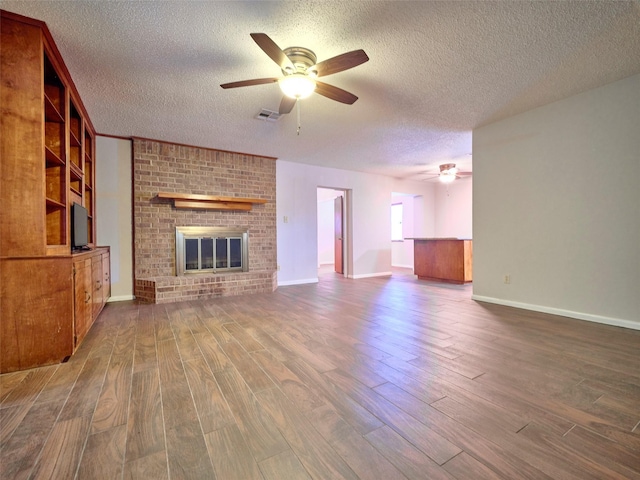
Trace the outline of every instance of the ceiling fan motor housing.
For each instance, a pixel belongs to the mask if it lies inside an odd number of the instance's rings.
[[[295,71],[291,71],[288,69],[282,69],[284,75],[289,75],[295,73],[300,73],[312,76],[316,76],[318,73],[311,68],[317,64],[317,58],[314,52],[304,47],[289,47],[283,50],[285,54],[292,62],[296,69]]]
[[[439,166],[441,175],[442,174],[453,174],[457,173],[457,171],[456,164],[452,163],[448,163],[446,164],[442,164]]]

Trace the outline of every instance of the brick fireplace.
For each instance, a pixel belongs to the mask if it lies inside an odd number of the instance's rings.
[[[136,138],[133,145],[134,235],[134,294],[138,300],[153,303],[166,303],[187,300],[273,291],[277,286],[276,263],[275,158],[265,157],[187,146]],[[220,271],[178,276],[176,266],[176,228],[185,226],[247,231],[250,238],[248,245],[248,271]],[[157,196],[161,192],[232,197],[262,198],[266,203],[253,205],[251,211],[231,210],[207,210],[196,208],[176,208],[172,202]]]

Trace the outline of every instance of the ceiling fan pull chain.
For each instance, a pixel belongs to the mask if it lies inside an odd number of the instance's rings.
[[[299,99],[296,100],[297,116],[297,135],[299,136],[301,128],[300,115],[300,103]]]

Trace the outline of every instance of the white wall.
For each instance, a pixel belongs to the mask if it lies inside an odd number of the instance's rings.
[[[456,179],[452,184],[446,184],[438,183],[436,188],[435,199],[435,237],[454,237],[468,239],[472,238],[472,178]]]
[[[334,224],[334,208],[335,210],[334,200],[324,200],[318,202],[318,209],[317,213],[318,217],[318,266],[322,265],[333,264],[335,261]]]
[[[419,222],[423,219],[416,218],[415,214],[414,203],[415,197],[412,195],[394,193],[392,195],[391,204],[402,204],[402,217],[403,237],[406,238],[414,237],[415,223]],[[413,268],[414,264],[413,249],[413,241],[404,239],[401,241],[393,241],[391,245],[392,253],[392,266],[396,267]]]
[[[131,204],[132,172],[131,166],[132,150],[131,141],[100,136],[96,137],[96,190],[95,195],[97,218],[97,243],[101,246],[110,246],[111,272],[111,301],[133,300],[132,210]]]
[[[390,210],[392,191],[401,191],[404,184],[389,177],[314,166],[278,160],[276,169],[278,230],[277,234],[279,271],[278,285],[317,282],[317,187],[325,187],[347,190],[347,234],[352,236],[351,264],[345,266],[348,277],[357,278],[391,274]],[[416,186],[407,187],[410,194],[412,189],[419,195],[426,188],[423,183],[416,182]],[[283,223],[285,215],[289,222]]]
[[[391,205],[402,203],[402,236],[405,238],[414,237],[414,226],[415,220],[419,220],[414,217],[414,199],[413,195],[398,194],[394,193],[391,198]],[[391,265],[395,267],[413,268],[413,240],[395,241],[391,242]]]
[[[640,329],[640,186],[640,74],[611,84],[556,102],[473,131],[474,188],[473,192],[474,298],[610,324]],[[504,284],[504,275],[511,275],[511,284]]]
[[[423,187],[422,194],[414,196],[413,208],[414,218],[413,224],[414,228],[413,235],[417,238],[429,238],[435,236],[435,213],[434,192],[435,186],[431,185]]]

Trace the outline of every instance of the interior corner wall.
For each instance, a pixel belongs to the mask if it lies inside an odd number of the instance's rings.
[[[636,75],[474,130],[473,137],[474,186],[473,191],[474,299],[548,312],[575,318],[640,329],[640,217],[639,213],[640,199],[640,75]],[[505,275],[510,275],[510,283],[505,284]]]
[[[278,286],[318,282],[317,187],[333,188],[351,191],[350,224],[347,229],[351,233],[352,253],[352,271],[347,275],[357,278],[369,276],[387,275],[391,273],[390,218],[391,178],[382,176],[290,162],[278,159],[276,165],[277,229]]]
[[[96,140],[96,192],[95,196],[97,219],[97,245],[110,247],[111,273],[111,297],[109,301],[121,301],[133,299],[132,209],[131,200],[131,172],[132,146],[130,140],[107,137],[97,135]]]

